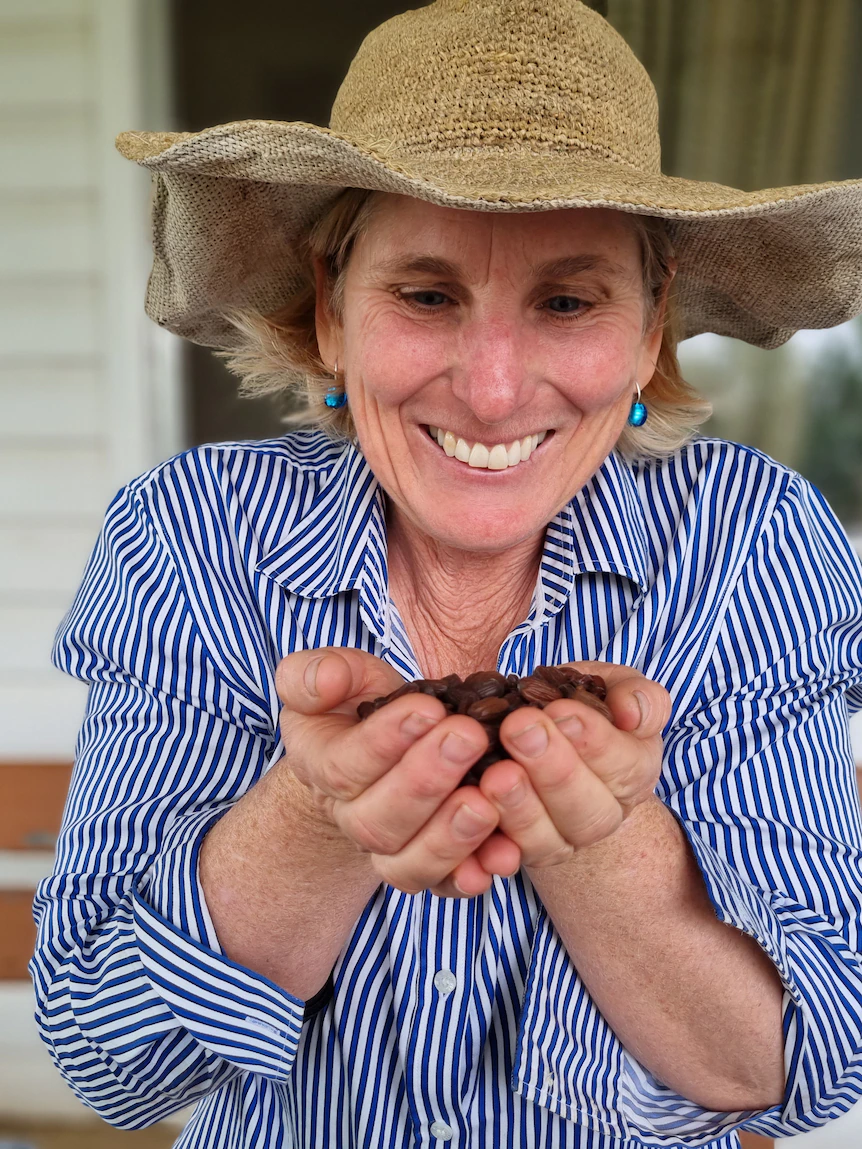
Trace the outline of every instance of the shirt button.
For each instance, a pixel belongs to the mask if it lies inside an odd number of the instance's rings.
[[[431,1134],[436,1138],[445,1141],[451,1140],[453,1135],[450,1127],[442,1122],[436,1121],[431,1124],[430,1129]]]
[[[453,991],[457,985],[457,979],[451,970],[444,969],[438,971],[434,977],[433,982],[438,991],[443,995],[447,995]]]

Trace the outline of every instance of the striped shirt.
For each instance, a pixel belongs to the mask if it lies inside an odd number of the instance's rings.
[[[486,895],[458,900],[379,887],[361,914],[332,972],[330,990],[308,1004],[223,955],[197,879],[197,852],[208,829],[279,759],[275,665],[287,652],[333,644],[368,650],[411,679],[422,674],[388,591],[384,494],[360,452],[313,431],[264,442],[207,446],[184,453],[132,483],[116,497],[54,651],[56,665],[91,685],[55,869],[36,895],[39,944],[32,965],[41,1031],[61,1073],[83,1101],[120,1128],[138,1128],[197,1102],[178,1146],[212,1149],[441,1147],[615,1149],[625,1146],[736,1146],[738,1127],[780,1137],[806,1131],[847,1110],[862,1093],[861,822],[848,733],[848,712],[862,707],[862,567],[827,505],[803,478],[750,448],[699,438],[666,461],[628,465],[614,454],[549,524],[531,609],[499,649],[498,670],[527,675],[535,665],[594,659],[631,665],[665,686],[674,701],[657,795],[682,822],[718,918],[757,939],[783,980],[787,1086],[783,1104],[763,1112],[713,1113],[674,1093],[628,1052],[599,1013],[525,873],[495,880]]]

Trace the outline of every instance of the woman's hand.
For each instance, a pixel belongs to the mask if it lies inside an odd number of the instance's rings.
[[[492,878],[474,854],[501,820],[495,804],[475,786],[458,788],[465,773],[487,748],[487,736],[478,722],[465,716],[449,715],[440,700],[423,694],[406,694],[360,722],[355,715],[358,702],[390,693],[404,682],[394,670],[368,653],[347,648],[326,648],[291,654],[280,663],[275,680],[282,701],[281,728],[287,760],[297,778],[309,789],[318,811],[361,849],[370,852],[375,869],[386,883],[411,894],[427,888],[439,896],[474,896],[488,889]],[[495,873],[514,874],[521,864],[520,851],[504,837],[494,849]],[[461,891],[454,886],[449,875],[457,868]]]
[[[476,854],[488,873],[499,872],[498,863],[514,842],[518,846],[525,868],[543,868],[567,861],[575,850],[595,844],[611,835],[635,807],[653,795],[660,773],[662,757],[661,731],[670,717],[670,698],[664,688],[631,668],[600,663],[577,663],[578,670],[601,675],[609,685],[607,698],[616,726],[588,705],[571,700],[557,700],[542,710],[524,707],[507,716],[501,728],[501,740],[512,758],[490,765],[480,781],[481,792],[496,805],[500,814],[499,830],[480,846]]]

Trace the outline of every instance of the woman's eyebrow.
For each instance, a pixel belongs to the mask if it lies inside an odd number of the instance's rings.
[[[582,254],[577,256],[567,256],[558,258],[533,267],[532,271],[536,279],[559,281],[567,280],[589,271],[597,271],[618,276],[624,276],[629,274],[625,267],[599,254]]]
[[[599,254],[583,254],[575,256],[564,256],[530,267],[535,280],[552,281],[564,281],[590,271],[598,271],[618,276],[627,275],[627,269]],[[372,265],[372,272],[390,275],[400,275],[412,273],[423,273],[447,279],[465,279],[465,272],[458,264],[441,257],[416,253],[379,260]]]
[[[418,254],[408,254],[374,262],[371,268],[372,272],[390,275],[400,275],[410,273],[424,273],[438,276],[442,278],[460,278],[463,274],[462,269],[456,264],[441,257]]]

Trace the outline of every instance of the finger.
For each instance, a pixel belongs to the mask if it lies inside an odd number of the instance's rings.
[[[519,850],[522,865],[532,868],[541,868],[557,864],[570,858],[574,852],[574,844],[562,834],[552,818],[548,809],[533,787],[526,772],[514,762],[509,761],[491,765],[485,772],[480,783],[482,791],[497,807],[500,814],[499,833],[506,836]],[[477,854],[484,863],[481,847]]]
[[[429,889],[435,896],[452,898],[475,897],[484,894],[493,885],[493,877],[482,867],[475,853],[466,858],[441,882]]]
[[[635,668],[611,663],[593,662],[578,662],[569,664],[586,674],[594,674],[603,678],[607,686],[607,704],[611,710],[617,727],[645,739],[660,734],[670,719],[672,711],[672,704],[670,696],[664,687],[646,677]]]
[[[425,696],[407,695],[375,713],[365,721],[370,726],[392,708],[410,706],[427,711],[435,703],[443,719],[400,753],[397,761],[351,801],[334,803],[333,814],[343,833],[363,849],[375,854],[394,854],[402,850],[432,817],[450,794],[458,788],[465,774],[487,749],[488,736],[479,723],[464,715],[445,716],[445,708],[439,700]],[[382,722],[376,744],[378,758],[390,754],[390,738]],[[351,773],[355,767],[347,754],[343,759]],[[415,720],[415,714],[410,714],[406,724]]]
[[[341,713],[308,716],[283,710],[281,726],[286,755],[300,780],[316,786],[327,796],[343,803],[355,800],[396,765],[413,745],[447,716],[446,708],[441,701],[429,695],[409,694],[395,700],[362,721]]]
[[[672,706],[670,695],[661,685],[643,676],[625,676],[609,686],[606,701],[614,716],[616,726],[621,730],[632,733],[639,739],[646,740],[659,736],[671,718]]]
[[[557,731],[563,734],[587,768],[604,784],[627,812],[653,793],[661,771],[662,743],[659,735],[649,738],[619,729],[588,705],[572,700],[561,700],[546,707],[545,714],[553,721]]]
[[[403,680],[393,668],[367,652],[350,648],[324,647],[290,654],[281,660],[276,670],[275,683],[280,699],[291,710],[310,715],[325,713],[341,707],[342,712],[354,714],[357,702],[363,698],[383,696],[403,685]]]
[[[578,848],[600,841],[618,827],[625,815],[622,807],[606,784],[582,759],[570,740],[554,720],[555,712],[572,716],[587,712],[614,732],[614,726],[587,705],[561,699],[543,710],[524,708],[508,715],[501,726],[501,740],[512,760],[523,766],[525,775],[552,823],[564,841]],[[544,834],[549,855],[556,839],[552,839],[546,823],[541,822],[510,834],[525,854],[532,846],[531,858],[535,856],[536,842]],[[535,817],[535,810],[529,803],[517,818],[526,822]],[[529,828],[529,844],[524,836]],[[627,736],[636,746],[638,740]],[[511,826],[511,817],[505,824]]]
[[[373,855],[373,862],[376,870],[388,884],[407,893],[414,894],[440,885],[480,844],[494,829],[498,821],[498,812],[476,787],[466,787],[451,796],[417,835],[413,837],[401,851],[392,855]]]
[[[503,831],[502,823],[476,850],[474,856],[488,874],[510,877],[517,873],[521,866],[522,860],[521,850],[511,838]]]

